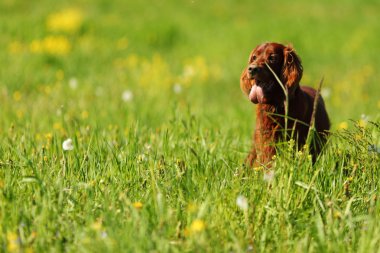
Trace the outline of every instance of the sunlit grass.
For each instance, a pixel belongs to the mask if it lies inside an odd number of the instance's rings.
[[[204,1],[136,2],[89,2],[78,1],[74,4],[46,1],[36,4],[20,1],[2,1],[0,5],[1,49],[0,90],[1,111],[0,120],[0,252],[324,252],[377,252],[380,243],[378,190],[379,184],[379,118],[378,73],[375,68],[380,63],[376,53],[379,41],[378,7],[377,3],[349,1],[345,4],[330,2],[312,3],[308,13],[305,3],[299,1],[272,6],[265,2]],[[243,166],[245,156],[250,148],[254,119],[253,107],[241,93],[238,81],[250,51],[256,44],[270,40],[292,43],[303,61],[305,75],[302,84],[316,87],[324,76],[322,92],[333,125],[331,137],[324,153],[313,166],[306,147],[294,152],[294,141],[283,143],[280,153],[273,158],[274,170],[268,171],[261,167],[250,169]],[[330,14],[329,10],[338,6],[342,9]]]

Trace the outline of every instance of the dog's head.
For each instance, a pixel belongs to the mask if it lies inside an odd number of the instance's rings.
[[[274,70],[273,71],[287,90],[288,94],[292,95],[295,90],[299,85],[299,82],[302,76],[303,70],[300,59],[295,52],[292,46],[286,46],[276,43],[263,43],[255,48],[249,56],[248,65],[243,72],[240,79],[240,85],[243,92],[247,94],[249,98],[253,103],[270,104],[277,104],[283,102],[285,98],[285,95],[283,89],[270,69]]]

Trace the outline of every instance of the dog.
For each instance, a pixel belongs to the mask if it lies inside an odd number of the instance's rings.
[[[327,139],[330,126],[330,122],[323,99],[315,89],[305,86],[300,86],[300,81],[303,74],[303,69],[300,58],[291,45],[286,46],[278,43],[264,43],[257,46],[250,54],[247,67],[243,70],[240,80],[240,87],[252,103],[256,104],[256,124],[253,136],[253,147],[246,160],[247,166],[261,166],[270,167],[273,156],[277,153],[275,144],[284,140],[294,139],[298,145],[299,150],[305,145],[309,134],[310,124],[314,124],[316,130],[309,147],[309,151],[312,156],[313,162],[315,162]]]

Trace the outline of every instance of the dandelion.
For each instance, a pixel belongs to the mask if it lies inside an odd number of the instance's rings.
[[[16,111],[16,115],[18,119],[22,119],[24,115],[24,111],[20,109]]]
[[[42,44],[40,40],[34,40],[30,43],[29,48],[32,53],[39,53],[43,52],[43,48]]]
[[[140,210],[143,206],[143,204],[141,202],[137,201],[138,202],[134,202],[132,205],[135,209]]]
[[[263,177],[264,181],[265,181],[269,183],[271,183],[273,181],[275,174],[273,170],[270,170],[264,173],[264,179]]]
[[[59,36],[53,35],[55,36],[49,36],[45,38],[42,40],[34,40],[30,45],[30,51],[33,53],[45,53],[53,55],[65,55],[69,53],[71,49],[71,44],[68,39],[64,36]]]
[[[71,45],[69,41],[66,37],[62,36],[48,36],[42,41],[43,45],[43,48],[45,52],[53,55],[66,55],[71,49]]]
[[[195,204],[197,203],[189,203],[187,207],[187,212],[191,213],[195,213],[198,209],[197,205]]]
[[[342,217],[342,216],[341,212],[337,211],[336,210],[333,214],[334,218],[338,219]]]
[[[179,83],[175,83],[177,84],[174,84],[173,88],[173,92],[177,94],[180,94],[182,91],[182,87]]]
[[[344,121],[342,122],[338,125],[338,129],[342,130],[347,129],[348,129],[348,123]]]
[[[82,26],[83,18],[83,14],[81,10],[71,8],[73,9],[65,9],[59,12],[54,13],[50,15],[49,14],[46,25],[49,31],[59,31],[68,32],[72,33],[78,31],[81,26]]]
[[[244,211],[246,211],[248,208],[248,202],[246,198],[244,196],[240,195],[239,195],[236,200],[236,203],[239,208]]]
[[[53,137],[52,133],[46,133],[44,136],[47,141],[51,141]]]
[[[16,91],[13,93],[13,97],[14,101],[18,102],[19,101],[21,100],[22,96],[21,92],[20,91]]]
[[[19,238],[17,234],[12,232],[8,232],[7,235],[7,251],[10,252],[19,252],[20,248],[19,242]]]
[[[58,122],[55,122],[53,125],[53,129],[57,130],[61,130],[62,128],[62,124]]]
[[[101,230],[103,226],[102,225],[102,219],[97,219],[91,226],[92,229],[96,231],[100,231]]]
[[[81,115],[82,119],[87,119],[89,115],[88,111],[84,110],[85,111],[82,111]]]
[[[123,91],[122,96],[122,100],[125,102],[129,102],[133,99],[133,95],[132,91],[128,90],[124,90],[126,91]]]
[[[74,149],[73,142],[71,138],[70,138],[66,140],[65,140],[62,145],[63,150],[68,151],[72,150]]]
[[[197,219],[195,220],[194,220],[190,226],[190,232],[194,233],[198,233],[203,231],[205,228],[205,224],[203,220]]]
[[[76,78],[70,78],[69,83],[69,87],[73,90],[77,89],[78,85],[78,82]]]

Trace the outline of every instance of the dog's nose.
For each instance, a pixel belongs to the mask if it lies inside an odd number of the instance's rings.
[[[256,65],[250,65],[248,68],[248,70],[249,74],[253,76],[253,75],[257,74],[260,70],[260,68]]]

